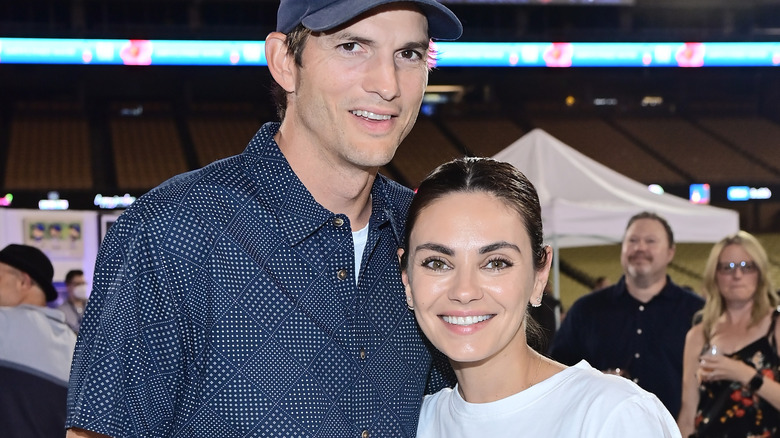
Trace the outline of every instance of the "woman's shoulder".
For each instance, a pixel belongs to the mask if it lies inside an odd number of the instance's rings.
[[[674,436],[677,429],[674,419],[655,395],[641,388],[634,382],[624,377],[605,374],[593,368],[585,360],[567,369],[568,377],[556,390],[559,400],[565,396],[572,399],[566,410],[570,417],[581,418],[584,430],[600,430],[603,436],[628,436],[627,432],[632,432],[631,436],[642,437],[665,437]]]
[[[433,394],[425,395],[422,406],[421,418],[427,415],[431,415],[435,411],[437,407],[445,403],[453,396],[454,392],[454,388],[444,388],[439,391]]]
[[[582,392],[584,397],[592,397],[591,402],[595,403],[614,404],[618,404],[623,401],[628,397],[650,398],[651,399],[655,397],[653,394],[641,388],[635,383],[627,378],[615,375],[606,374],[590,366],[587,362],[583,360],[569,369],[573,371],[569,380],[569,385],[576,388],[570,388],[575,392]]]

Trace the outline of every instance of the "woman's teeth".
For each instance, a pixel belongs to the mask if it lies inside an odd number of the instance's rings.
[[[460,316],[443,316],[442,319],[446,322],[451,324],[460,325],[470,325],[478,323],[492,318],[492,315],[481,315],[479,316],[468,316],[464,317]]]

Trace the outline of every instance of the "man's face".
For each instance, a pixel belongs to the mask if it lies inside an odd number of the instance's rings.
[[[666,268],[673,258],[674,254],[674,248],[669,246],[669,241],[663,225],[659,221],[652,219],[640,219],[633,222],[626,231],[621,250],[621,265],[626,276],[633,279],[658,279],[666,274]]]
[[[309,143],[311,150],[320,151],[321,155],[312,158],[322,160],[332,167],[357,167],[367,169],[380,167],[391,160],[398,146],[413,127],[421,104],[428,77],[428,46],[427,21],[424,15],[411,5],[393,4],[379,7],[338,29],[325,33],[314,33],[308,37],[302,56],[302,67],[298,67],[294,92],[288,96],[288,106],[285,121],[293,124],[298,140]]]
[[[0,306],[11,307],[19,305],[24,298],[22,288],[23,274],[18,270],[4,263],[0,263]]]
[[[77,275],[73,276],[70,282],[66,284],[66,287],[69,297],[74,296],[74,290],[79,286],[85,286],[87,284],[83,275]],[[77,298],[83,298],[78,296],[77,296]],[[80,294],[75,294],[78,295]]]

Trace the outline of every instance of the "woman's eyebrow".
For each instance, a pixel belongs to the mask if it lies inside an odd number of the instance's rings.
[[[425,243],[415,247],[415,251],[424,250],[428,250],[441,253],[450,256],[454,255],[454,251],[452,249],[440,244],[432,243]]]
[[[518,252],[521,252],[518,246],[505,241],[501,241],[487,245],[481,248],[480,249],[479,254],[483,254],[498,250],[507,248],[512,249]]]

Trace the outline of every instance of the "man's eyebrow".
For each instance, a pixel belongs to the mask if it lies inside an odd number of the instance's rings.
[[[452,249],[440,244],[432,243],[426,243],[416,246],[414,251],[428,250],[441,253],[450,256],[454,255],[454,251]]]
[[[371,38],[353,33],[348,30],[344,30],[327,36],[332,40],[341,40],[358,42],[358,43],[370,46],[374,45],[376,42]],[[429,38],[424,40],[416,41],[409,41],[401,46],[400,50],[414,50],[427,51],[430,47],[430,42]]]
[[[372,45],[375,41],[368,37],[359,35],[349,31],[350,30],[343,30],[329,35],[330,40],[342,40],[353,41],[358,42],[362,44]]]
[[[430,49],[430,43],[428,39],[424,41],[413,41],[409,42],[402,46],[402,50],[414,49],[425,52]]]

